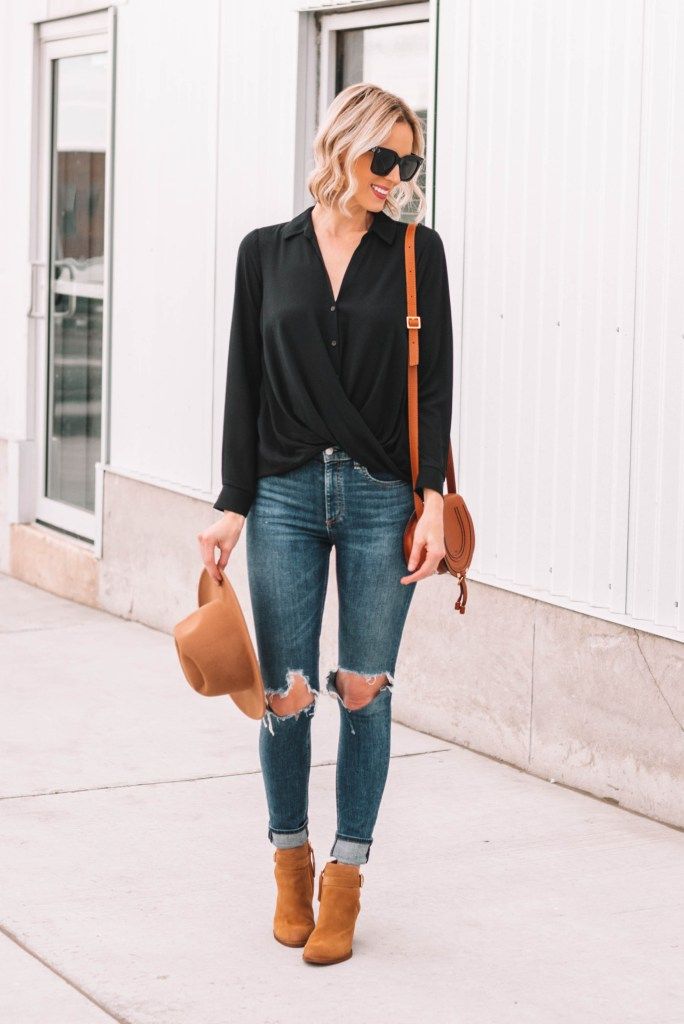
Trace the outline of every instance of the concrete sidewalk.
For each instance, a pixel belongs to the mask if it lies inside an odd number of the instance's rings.
[[[299,950],[282,947],[271,935],[275,886],[257,744],[259,724],[243,717],[228,698],[205,699],[194,693],[182,676],[171,637],[0,576],[0,1020],[5,1024],[346,1024],[353,1020],[370,1024],[681,1024],[684,1020],[684,836],[672,829],[397,724],[393,726],[393,759],[365,879],[352,959],[327,968],[306,965]],[[310,819],[318,869],[327,860],[335,829],[334,781],[338,702],[321,698],[314,716]]]

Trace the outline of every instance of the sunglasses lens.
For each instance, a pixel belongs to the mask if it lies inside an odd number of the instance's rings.
[[[370,168],[372,173],[385,176],[391,172],[397,161],[397,154],[388,148],[378,147],[373,154]],[[413,155],[407,155],[398,160],[401,181],[406,181],[411,179],[417,172],[422,162],[420,158]]]
[[[410,180],[416,173],[420,165],[420,161],[412,156],[406,156],[400,160],[399,164],[400,174],[400,178],[405,181]]]
[[[394,164],[394,155],[390,150],[379,148],[374,152],[371,164],[371,172],[380,175],[385,175],[390,173]]]

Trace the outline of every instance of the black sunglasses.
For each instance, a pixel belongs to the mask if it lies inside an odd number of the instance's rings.
[[[407,182],[415,175],[424,161],[422,157],[412,154],[401,157],[394,151],[388,148],[380,146],[376,146],[369,150],[373,155],[370,168],[372,173],[384,176],[390,173],[397,163],[399,167],[400,179]]]

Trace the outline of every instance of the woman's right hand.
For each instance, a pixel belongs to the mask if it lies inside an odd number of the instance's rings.
[[[225,569],[231,553],[239,539],[246,517],[238,513],[230,511],[224,511],[222,518],[197,535],[203,563],[210,574],[218,583],[222,582],[221,570]],[[217,563],[215,557],[215,547],[220,549],[221,553]]]

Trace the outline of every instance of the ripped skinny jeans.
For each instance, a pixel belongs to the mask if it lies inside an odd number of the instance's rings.
[[[395,668],[402,633],[416,583],[405,585],[399,579],[408,573],[402,551],[403,531],[413,508],[413,485],[388,473],[371,472],[335,444],[293,470],[258,478],[256,495],[246,520],[248,575],[258,657],[268,705],[260,727],[259,750],[269,816],[267,837],[277,848],[302,845],[309,837],[308,792],[311,764],[311,726],[320,693],[319,673],[320,633],[328,581],[330,553],[334,546],[338,602],[338,665],[326,674],[326,693],[337,702],[340,718],[336,771],[337,826],[330,857],[357,865],[367,862],[390,762],[391,702]],[[375,684],[371,701],[360,706],[348,707],[337,686],[337,670],[348,670]],[[271,707],[273,695],[286,696],[296,684],[309,702],[290,714],[279,714]],[[387,677],[378,690],[379,674]]]

